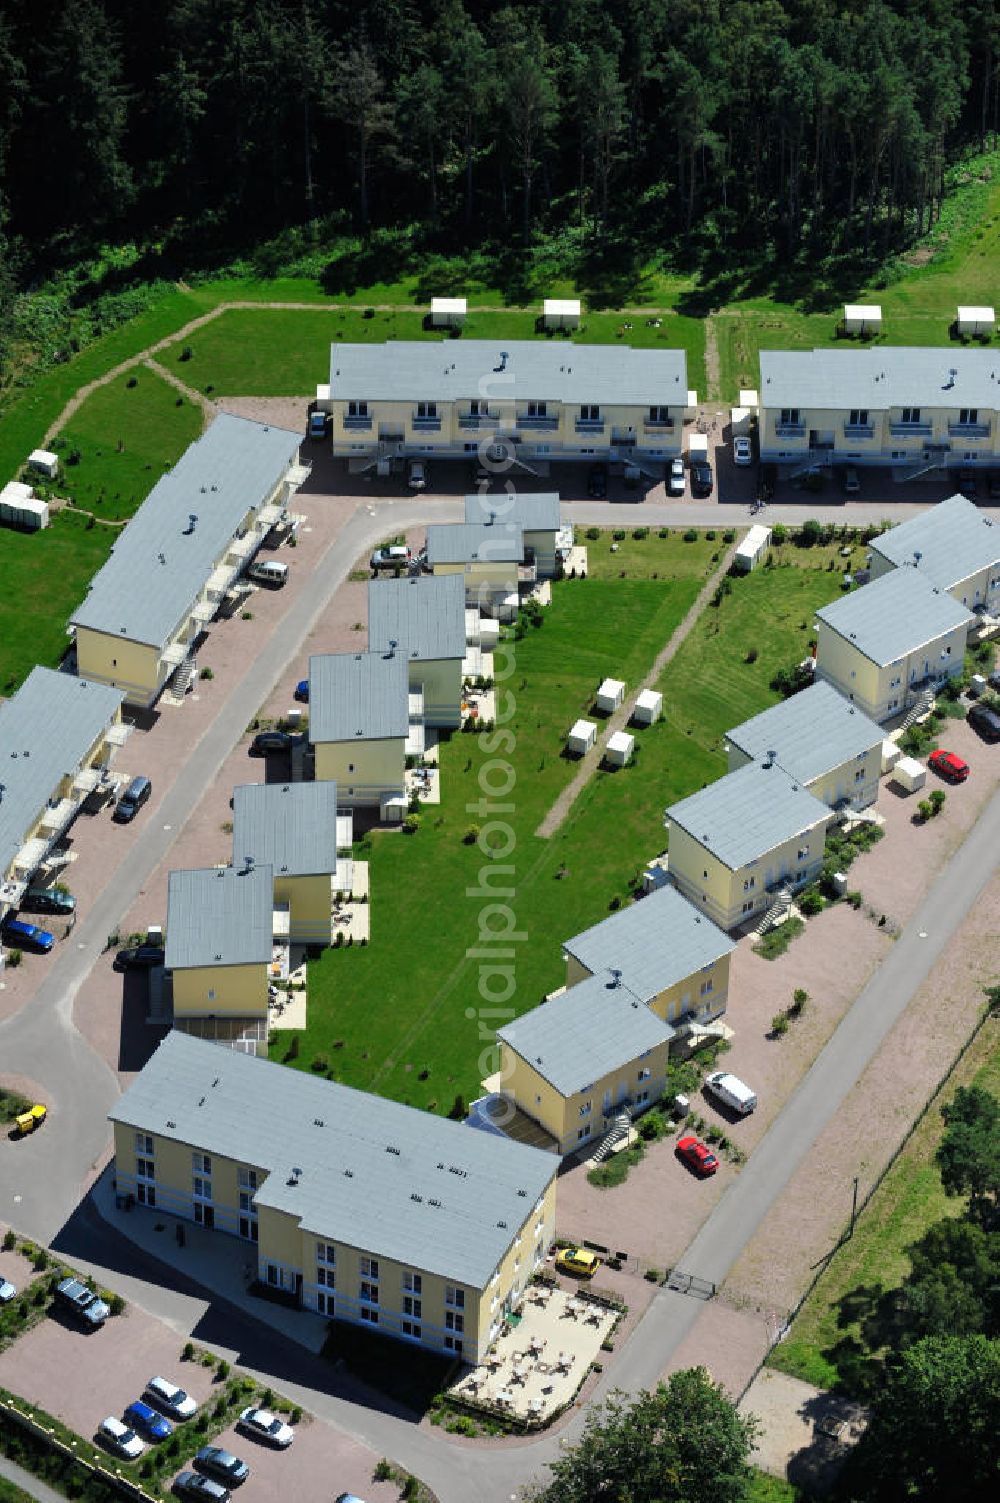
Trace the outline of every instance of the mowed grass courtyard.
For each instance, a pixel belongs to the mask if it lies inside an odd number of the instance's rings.
[[[552,839],[540,840],[534,831],[578,766],[562,754],[566,732],[575,719],[589,712],[598,682],[610,674],[637,686],[688,611],[725,545],[719,536],[688,542],[676,531],[609,554],[610,533],[591,543],[590,578],[557,582],[543,625],[512,643],[512,670],[502,685],[514,699],[513,718],[494,737],[457,733],[441,749],[443,804],[425,807],[415,835],[376,831],[363,853],[371,862],[371,944],[327,951],[309,964],[307,1029],[274,1036],[271,1057],[444,1114],[478,1095],[482,1077],[497,1068],[491,1041],[494,1028],[533,1006],[565,979],[561,942],[629,900],[644,863],[664,848],[663,809],[726,770],[720,742],[725,728],[777,700],[768,682],[774,670],[804,657],[814,608],[839,593],[839,574],[826,570],[836,548],[788,549],[782,564],[734,581],[720,608],[707,607],[660,681],[665,697],[665,721],[636,735],[639,750],[634,767],[593,777]],[[745,664],[750,623],[768,622],[768,645],[754,664]],[[474,826],[501,851],[493,862],[465,838]],[[491,803],[504,830],[488,830]],[[479,933],[514,925],[513,937]]]

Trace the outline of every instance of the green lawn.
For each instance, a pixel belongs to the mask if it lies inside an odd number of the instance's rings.
[[[141,368],[94,391],[76,412],[56,441],[62,464],[60,476],[50,487],[57,495],[69,497],[82,509],[93,511],[98,518],[120,520],[130,517],[162,476],[203,431],[202,412],[153,371]],[[79,455],[76,464],[69,457]]]
[[[446,1113],[459,1093],[467,1100],[496,1065],[488,1046],[489,1029],[534,1005],[564,978],[559,941],[595,922],[625,898],[644,862],[664,848],[663,807],[726,770],[719,743],[724,728],[776,699],[766,685],[773,669],[806,654],[798,621],[836,592],[836,576],[824,571],[834,549],[788,550],[789,563],[736,581],[720,612],[709,607],[662,680],[669,713],[662,724],[636,734],[641,750],[634,767],[593,777],[554,836],[543,842],[533,832],[576,766],[562,756],[563,737],[575,718],[589,711],[597,682],[610,673],[635,686],[688,610],[722,546],[718,539],[686,543],[676,534],[620,544],[642,555],[622,582],[606,537],[589,544],[593,566],[588,580],[557,582],[544,625],[513,645],[516,665],[507,685],[516,702],[510,760],[517,775],[505,818],[514,834],[511,908],[516,916],[515,992],[482,1014],[483,1037],[477,1035],[479,960],[472,955],[484,900],[474,895],[484,858],[461,840],[470,823],[485,821],[465,808],[481,796],[476,778],[487,757],[481,738],[458,734],[442,750],[443,804],[425,812],[417,835],[375,834],[371,850],[372,942],[369,947],[327,951],[309,966],[309,1025],[299,1041],[298,1068],[324,1070],[350,1084]],[[754,668],[743,665],[750,620],[768,619],[768,639]],[[272,1057],[284,1059],[291,1035],[282,1032],[273,1044]],[[509,748],[500,745],[492,755],[506,760]]]
[[[33,1503],[33,1497],[5,1478],[0,1477],[0,1503]]]
[[[882,1347],[868,1344],[876,1330],[862,1324],[882,1292],[897,1286],[910,1267],[906,1251],[937,1219],[961,1213],[963,1201],[945,1196],[933,1157],[943,1129],[940,1111],[936,1105],[926,1115],[858,1221],[854,1236],[837,1251],[798,1315],[786,1340],[775,1348],[769,1360],[772,1366],[825,1388],[839,1386],[850,1390],[859,1365],[881,1355]],[[1000,1095],[1000,1025],[994,1019],[987,1023],[955,1071],[941,1100],[947,1100],[959,1085],[977,1084]],[[845,1189],[845,1222],[849,1211],[849,1194]]]

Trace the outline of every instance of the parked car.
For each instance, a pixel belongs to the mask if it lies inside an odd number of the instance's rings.
[[[238,1425],[250,1435],[278,1448],[286,1448],[293,1442],[295,1433],[294,1429],[269,1410],[257,1407],[249,1407],[241,1412]]]
[[[861,490],[860,480],[857,468],[853,465],[849,465],[844,469],[842,482],[844,494],[849,495],[857,495]]]
[[[671,460],[667,480],[667,491],[670,496],[683,496],[685,491],[685,471],[683,459],[678,457]]]
[[[751,1088],[733,1074],[723,1071],[717,1071],[708,1075],[705,1080],[705,1086],[708,1092],[732,1110],[742,1115],[746,1115],[754,1111],[758,1103],[758,1098]]]
[[[0,1278],[0,1305],[7,1304],[11,1302],[16,1296],[17,1292],[16,1286],[8,1280]]]
[[[43,1104],[35,1103],[25,1112],[18,1114],[15,1119],[15,1126],[20,1137],[27,1136],[36,1130],[47,1119],[47,1109]]]
[[[56,1304],[73,1314],[87,1327],[97,1328],[103,1325],[110,1313],[109,1307],[98,1295],[79,1279],[67,1277],[56,1286],[55,1295]]]
[[[294,694],[294,698],[297,702],[304,703],[309,703],[309,679],[304,679],[297,682]]]
[[[202,1447],[196,1452],[193,1464],[201,1472],[231,1485],[239,1485],[249,1477],[250,1469],[247,1463],[219,1446],[207,1445]]]
[[[411,460],[408,465],[407,480],[408,487],[413,490],[422,490],[427,488],[429,484],[429,471],[426,462],[421,460]]]
[[[595,1254],[580,1247],[574,1246],[560,1250],[557,1254],[555,1261],[556,1268],[563,1272],[570,1274],[582,1279],[589,1279],[593,1277],[601,1263],[601,1259]]]
[[[608,481],[608,475],[607,466],[603,464],[595,464],[589,468],[587,484],[588,496],[594,499],[603,499],[607,497]]]
[[[8,947],[32,950],[39,953],[47,953],[53,949],[54,937],[51,932],[27,922],[8,916],[3,922],[0,932],[4,942]]]
[[[19,904],[20,912],[50,914],[60,916],[69,916],[75,911],[76,901],[73,895],[63,889],[28,887]]]
[[[185,1420],[196,1414],[198,1406],[195,1400],[182,1389],[162,1376],[154,1376],[147,1384],[142,1397],[175,1420]]]
[[[144,1443],[134,1431],[113,1416],[109,1416],[101,1422],[97,1432],[99,1440],[117,1455],[128,1460],[134,1460],[143,1454],[146,1448]]]
[[[247,572],[249,579],[261,585],[273,588],[280,588],[288,581],[289,567],[287,563],[272,559],[258,560],[251,564]]]
[[[329,414],[321,410],[314,410],[309,416],[308,434],[311,440],[321,440],[326,437],[329,427]]]
[[[677,1141],[675,1153],[700,1176],[706,1177],[717,1172],[719,1165],[716,1155],[694,1136],[684,1136]]]
[[[978,478],[977,473],[974,469],[964,468],[959,470],[958,477],[958,489],[962,495],[971,500],[975,500],[977,493],[977,486]]]
[[[994,742],[1000,740],[1000,715],[987,704],[977,703],[970,708],[967,718],[970,724],[985,741]]]
[[[119,799],[113,815],[115,821],[121,823],[132,822],[139,810],[148,800],[151,794],[151,782],[147,776],[135,776]]]
[[[298,741],[298,737],[287,732],[276,730],[258,732],[254,737],[248,749],[248,755],[252,757],[264,757],[275,754],[289,753]]]
[[[939,748],[928,757],[928,766],[950,782],[963,782],[968,778],[970,771],[968,764],[955,753]]]
[[[189,1470],[184,1470],[178,1474],[173,1485],[174,1491],[181,1497],[186,1499],[203,1500],[207,1503],[229,1503],[231,1494],[222,1484],[210,1478]]]
[[[750,437],[743,435],[738,435],[733,440],[733,456],[734,464],[739,467],[749,467],[753,461],[752,443]]]
[[[703,498],[711,495],[713,488],[713,478],[710,464],[704,461],[693,461],[690,466],[691,486],[692,497]]]
[[[164,964],[165,952],[161,945],[146,943],[119,950],[113,963],[113,968],[117,973],[133,969],[148,970]]]
[[[135,1401],[125,1409],[124,1418],[135,1430],[156,1443],[169,1438],[173,1432],[173,1427],[168,1420],[147,1404],[141,1401]]]
[[[335,1499],[335,1503],[364,1503],[364,1500],[360,1498],[356,1495],[344,1492]]]
[[[389,545],[376,549],[372,554],[369,561],[372,571],[389,570],[397,568],[406,569],[409,565],[411,558],[411,550],[405,545]]]

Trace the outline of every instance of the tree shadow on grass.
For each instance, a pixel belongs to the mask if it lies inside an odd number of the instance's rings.
[[[844,1333],[837,1341],[822,1350],[822,1355],[838,1372],[837,1390],[859,1399],[869,1399],[881,1382],[884,1362],[878,1352],[897,1347],[903,1330],[898,1289],[887,1290],[878,1282],[870,1285],[859,1285],[845,1293],[836,1304],[838,1330]]]

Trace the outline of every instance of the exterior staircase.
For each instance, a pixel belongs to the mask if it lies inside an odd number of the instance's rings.
[[[924,689],[905,716],[900,728],[901,732],[905,732],[918,720],[933,708],[935,700],[934,692],[930,689]]]
[[[787,884],[783,884],[776,892],[773,901],[754,930],[754,935],[759,938],[769,930],[777,925],[787,914],[794,900],[794,895],[791,888]]]
[[[193,656],[188,656],[178,667],[171,676],[171,690],[179,696],[183,696],[191,686],[196,672],[196,663]]]
[[[609,1156],[620,1143],[627,1140],[631,1127],[632,1119],[629,1111],[625,1109],[617,1114],[609,1130],[602,1139],[592,1157],[592,1164],[600,1164]]]
[[[811,451],[807,462],[799,466],[790,472],[787,478],[791,482],[808,475],[832,467],[834,455],[834,450],[824,448]]]

